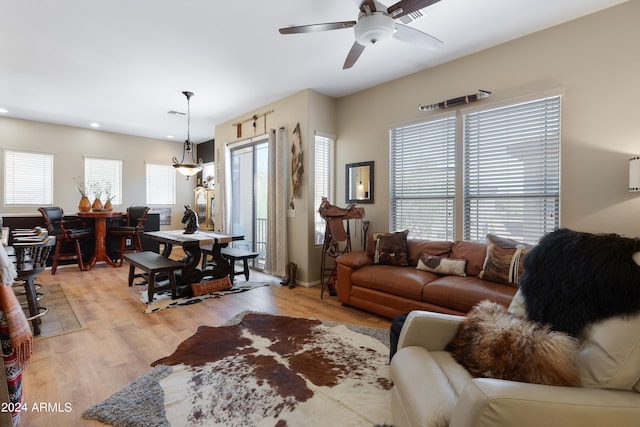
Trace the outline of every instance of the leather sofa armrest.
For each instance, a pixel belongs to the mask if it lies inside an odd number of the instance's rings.
[[[419,346],[424,348],[429,351],[442,351],[455,335],[459,324],[465,317],[426,311],[412,311],[407,317],[400,333],[398,345],[398,349],[410,346]]]
[[[350,267],[354,269],[357,269],[366,265],[371,265],[373,262],[373,258],[371,254],[365,251],[353,251],[342,255],[336,258],[336,262],[343,265]]]
[[[450,422],[449,427],[482,427],[517,426],[522,427],[549,426],[576,427],[609,425],[619,427],[636,426],[640,417],[640,393],[629,391],[611,390],[590,388],[549,386],[485,378],[475,378],[466,385],[459,397]]]

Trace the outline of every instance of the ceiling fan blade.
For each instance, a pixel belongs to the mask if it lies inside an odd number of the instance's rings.
[[[368,5],[372,13],[377,11],[375,3],[373,0],[354,0],[354,1],[360,10],[361,12],[366,13],[365,5]]]
[[[348,69],[352,67],[358,59],[364,50],[366,46],[361,45],[356,41],[353,45],[347,56],[347,57],[343,66],[343,69]]]
[[[340,21],[342,22],[337,22],[314,24],[305,25],[299,26],[295,26],[280,28],[279,31],[282,34],[295,34],[317,32],[333,30],[348,28],[353,27],[356,23],[356,21]]]
[[[443,45],[442,41],[434,37],[419,30],[400,24],[396,23],[395,26],[396,31],[394,32],[393,37],[404,42],[426,49],[433,50],[438,48]]]
[[[388,14],[395,19],[407,15],[416,11],[427,7],[431,5],[440,1],[441,0],[402,0],[390,6],[387,10]]]

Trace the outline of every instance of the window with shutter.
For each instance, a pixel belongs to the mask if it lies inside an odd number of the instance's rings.
[[[8,149],[4,149],[4,204],[8,206],[15,205],[51,205],[53,201],[53,166],[54,158],[53,154]]]

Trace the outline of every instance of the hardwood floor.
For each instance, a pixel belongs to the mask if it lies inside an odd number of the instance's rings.
[[[82,419],[80,414],[87,408],[103,400],[140,375],[150,369],[150,363],[173,352],[178,344],[193,334],[200,325],[219,326],[241,311],[248,310],[299,317],[306,317],[388,328],[391,320],[360,310],[343,306],[333,297],[326,296],[320,300],[320,287],[308,288],[299,286],[293,289],[277,284],[218,299],[210,299],[197,304],[164,310],[147,315],[139,298],[145,286],[127,287],[128,264],[119,269],[99,263],[90,271],[80,272],[76,266],[59,268],[55,276],[51,276],[49,269],[39,275],[37,282],[43,285],[59,283],[78,316],[87,328],[63,335],[36,340],[32,359],[23,376],[23,386],[28,412],[23,413],[21,426],[34,427],[100,426],[104,424]],[[252,272],[252,279],[257,280],[256,273]],[[34,405],[42,410],[33,412]]]

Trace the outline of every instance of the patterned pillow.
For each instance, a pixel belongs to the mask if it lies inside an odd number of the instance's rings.
[[[407,245],[407,236],[409,232],[408,229],[400,232],[388,233],[379,235],[376,242],[375,262],[384,265],[408,266]]]
[[[524,256],[532,246],[530,245],[513,240],[496,236],[492,234],[487,234],[487,251],[483,269],[478,276],[479,278],[499,283],[517,286],[523,269],[522,264]]]
[[[427,271],[445,275],[449,275],[466,276],[465,272],[466,260],[454,259],[430,255],[422,253],[419,258],[418,263],[416,268],[419,270]]]

